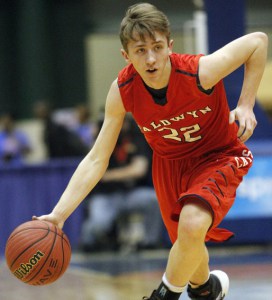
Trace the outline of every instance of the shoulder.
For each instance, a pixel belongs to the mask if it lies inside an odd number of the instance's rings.
[[[118,76],[117,80],[117,84],[122,101],[126,111],[133,112],[134,104],[134,99],[135,95],[141,91],[141,85],[139,85],[139,80],[140,76],[135,69],[132,64],[130,64],[122,70],[121,71]]]
[[[125,111],[120,92],[118,85],[118,79],[115,79],[112,83],[108,93],[106,101],[106,105],[105,109],[108,109],[106,110],[116,113],[114,114],[119,114],[119,113],[123,114]]]
[[[190,82],[194,85],[192,86],[197,86],[198,90],[203,93],[209,95],[213,92],[213,87],[209,89],[206,89],[202,87],[201,82],[199,76],[199,69],[200,61],[204,55],[202,54],[178,54],[174,53],[170,56],[172,65],[175,70],[175,75],[176,73],[178,77],[180,77],[180,80],[184,80],[186,78],[186,82]],[[178,75],[182,75],[182,76],[178,76]]]
[[[132,64],[130,64],[125,67],[119,72],[117,81],[118,85],[119,88],[123,88],[122,87],[127,85],[128,83],[132,82],[137,73],[135,69]]]
[[[178,72],[178,70],[182,71],[187,72],[193,75],[196,75],[198,71],[198,66],[200,58],[204,55],[202,54],[197,54],[199,55],[191,54],[184,54],[172,53],[170,57],[172,65]]]

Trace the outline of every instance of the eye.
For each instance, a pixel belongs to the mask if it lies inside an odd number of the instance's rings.
[[[156,51],[158,51],[162,49],[163,48],[162,45],[156,45],[155,48]]]
[[[136,50],[136,53],[141,54],[142,54],[146,51],[145,50],[144,48],[140,48]]]

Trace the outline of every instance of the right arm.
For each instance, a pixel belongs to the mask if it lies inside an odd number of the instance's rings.
[[[65,221],[85,198],[100,180],[104,174],[108,166],[109,160],[117,141],[123,122],[126,111],[125,111],[117,84],[115,79],[110,89],[107,97],[105,109],[105,116],[103,124],[99,134],[94,145],[90,151],[80,163],[70,180],[68,185],[52,212],[48,215],[44,215],[39,217],[33,217],[33,219],[45,220],[53,223],[62,228]]]

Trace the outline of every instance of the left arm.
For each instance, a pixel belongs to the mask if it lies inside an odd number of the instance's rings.
[[[236,107],[230,114],[230,123],[233,123],[237,119],[239,123],[239,129],[237,134],[241,141],[244,142],[251,136],[257,123],[253,110],[254,105],[257,92],[264,70],[266,61],[268,44],[268,38],[266,34],[261,32],[257,32],[248,34],[231,42],[215,52],[209,55],[201,57],[199,64],[199,76],[200,82],[203,88],[208,89],[214,86],[218,82],[244,64],[245,68],[244,78],[241,93]]]

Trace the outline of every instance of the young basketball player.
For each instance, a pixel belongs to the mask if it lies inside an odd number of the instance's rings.
[[[186,288],[191,299],[207,299],[214,300],[223,299],[228,292],[229,280],[227,274],[218,270],[210,272],[208,252],[204,241],[223,241],[229,239],[233,234],[226,230],[217,227],[232,206],[237,188],[251,166],[253,158],[251,153],[243,143],[251,136],[257,123],[253,111],[256,93],[263,73],[266,59],[268,39],[264,33],[257,32],[249,34],[237,39],[210,55],[187,55],[172,53],[173,42],[170,38],[169,22],[166,16],[151,4],[141,3],[129,8],[121,24],[120,37],[123,48],[122,54],[128,64],[120,73],[110,88],[106,102],[104,123],[95,144],[92,149],[79,165],[57,205],[50,214],[38,217],[38,219],[51,221],[61,227],[69,216],[102,177],[107,167],[109,159],[115,145],[126,112],[131,112],[143,134],[153,150],[153,174],[154,184],[163,218],[173,245],[170,251],[168,262],[161,283],[148,299],[155,300],[177,300]],[[243,84],[236,108],[230,113],[222,79],[244,63],[245,71]]]

